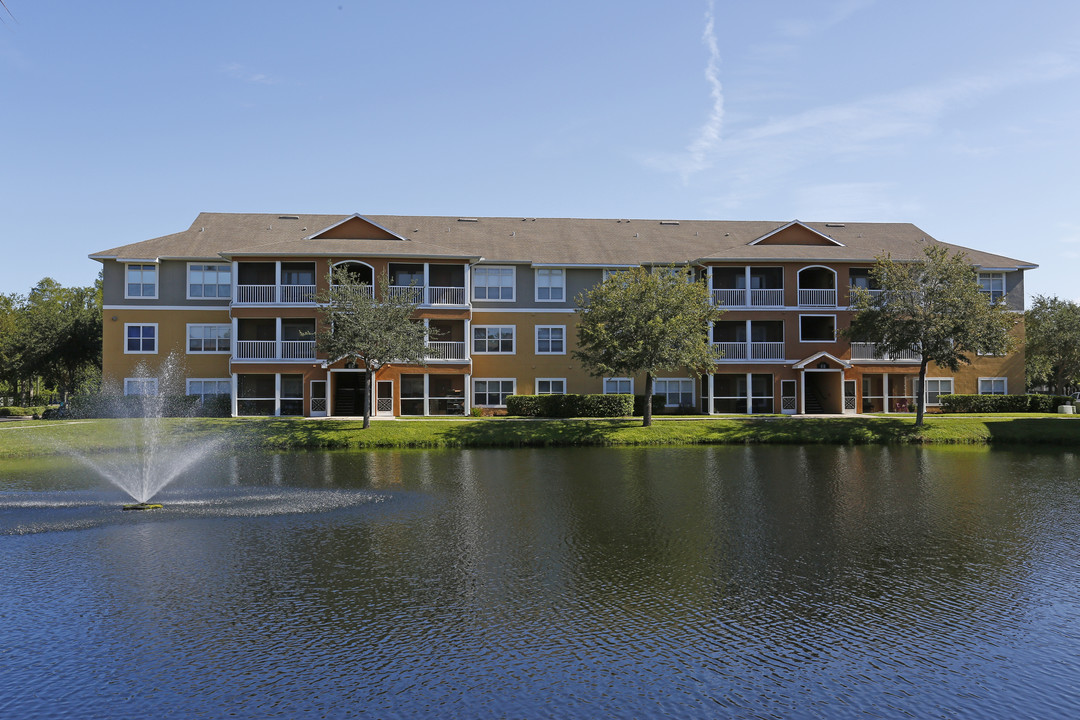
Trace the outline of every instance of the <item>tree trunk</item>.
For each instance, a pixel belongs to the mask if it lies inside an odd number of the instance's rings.
[[[920,365],[920,369],[918,378],[918,386],[916,389],[916,399],[917,414],[915,427],[920,428],[923,426],[924,416],[925,394],[925,381],[928,362],[925,356]]]
[[[643,427],[649,427],[652,423],[652,402],[654,382],[653,376],[651,372],[646,372],[645,395],[643,413]]]
[[[370,426],[370,418],[373,383],[373,378],[374,370],[370,362],[365,361],[366,372],[365,373],[365,396],[363,400],[364,405],[363,410],[363,423],[362,428],[367,430]]]

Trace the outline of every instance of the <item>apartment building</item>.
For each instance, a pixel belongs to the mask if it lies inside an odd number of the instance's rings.
[[[988,297],[1019,313],[1024,309],[1023,274],[1036,264],[941,243],[912,224],[382,216],[201,213],[187,230],[89,255],[103,264],[104,294],[103,370],[106,381],[128,393],[229,394],[234,415],[355,416],[369,403],[373,416],[464,415],[474,407],[501,409],[511,394],[644,392],[644,377],[591,377],[572,356],[576,335],[575,296],[618,269],[674,264],[687,267],[708,283],[713,300],[726,311],[708,332],[719,356],[711,373],[698,377],[679,371],[657,379],[656,388],[670,406],[706,413],[848,413],[905,411],[914,405],[919,355],[884,357],[872,346],[845,341],[840,332],[850,321],[850,289],[872,288],[869,271],[876,257],[886,253],[898,260],[920,260],[928,244],[966,252]],[[365,397],[364,368],[319,356],[312,335],[321,321],[315,298],[332,268],[345,266],[373,283],[386,272],[392,293],[405,293],[420,305],[416,317],[434,330],[425,366],[388,365],[376,373],[373,397]],[[1024,393],[1023,346],[1006,357],[980,357],[957,373],[931,366],[924,391],[931,408],[941,393]],[[159,365],[171,353],[183,357],[182,387],[163,388]]]

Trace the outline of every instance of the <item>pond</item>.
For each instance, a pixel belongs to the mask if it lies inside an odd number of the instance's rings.
[[[572,449],[269,454],[210,458],[158,496],[162,511],[120,512],[125,497],[67,460],[2,461],[0,477],[0,716],[7,717],[577,717],[1075,717],[1080,710],[1080,601],[1080,455],[1066,452],[874,447],[772,447]]]

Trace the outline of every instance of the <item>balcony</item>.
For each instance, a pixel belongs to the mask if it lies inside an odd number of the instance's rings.
[[[315,304],[316,285],[237,285],[236,304]]]
[[[784,288],[756,289],[747,290],[741,289],[712,289],[712,299],[714,304],[730,307],[782,307],[784,302]]]
[[[835,289],[804,289],[800,288],[798,291],[798,302],[800,307],[836,307],[837,294]]]
[[[426,359],[429,361],[465,361],[468,359],[466,353],[466,343],[463,341],[429,341],[427,347]]]
[[[746,361],[779,361],[784,359],[784,342],[713,342],[712,345],[718,356],[716,361],[721,362]]]
[[[283,341],[267,340],[239,340],[234,343],[234,359],[243,360],[311,360],[316,358],[315,340],[287,340]]]
[[[851,345],[851,360],[864,360],[890,362],[921,362],[922,357],[920,352],[914,349],[902,352],[891,356],[887,356],[880,352],[876,344],[872,343],[859,343],[853,342]]]

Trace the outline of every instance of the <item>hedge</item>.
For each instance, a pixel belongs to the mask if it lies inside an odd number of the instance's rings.
[[[652,414],[655,415],[665,412],[666,406],[666,395],[654,393],[652,399]],[[634,401],[633,416],[643,416],[644,410],[645,395],[634,395]]]
[[[97,394],[72,397],[68,405],[70,416],[77,418],[132,418],[148,416],[175,417],[228,417],[231,413],[231,400],[229,396],[210,396],[204,403],[197,395],[144,396],[136,395],[122,396]]]
[[[44,408],[40,406],[34,407],[4,406],[6,407],[0,407],[0,417],[25,416],[31,416],[42,411]]]
[[[506,397],[507,414],[530,417],[620,417],[632,415],[634,406],[634,397],[628,394],[600,394],[588,395],[569,394],[565,395],[515,395]]]
[[[939,396],[942,412],[947,413],[987,413],[1000,412],[1023,413],[1055,413],[1058,406],[1071,403],[1073,398],[1066,396],[1028,394],[1026,395],[987,395],[943,394]]]

